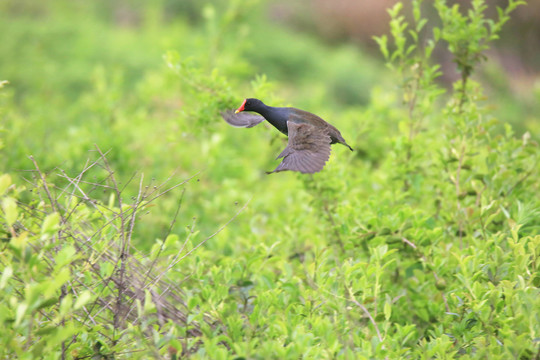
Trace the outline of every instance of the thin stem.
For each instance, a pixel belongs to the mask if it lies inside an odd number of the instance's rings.
[[[379,329],[377,324],[372,316],[368,310],[364,305],[357,301],[353,294],[351,289],[349,288],[351,287],[346,287],[350,298],[348,299],[356,305],[361,308],[364,313],[369,319],[375,329],[380,342],[383,342],[384,339],[382,337]]]

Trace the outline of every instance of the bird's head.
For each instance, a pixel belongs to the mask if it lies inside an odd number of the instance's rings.
[[[234,113],[238,113],[242,111],[255,111],[259,109],[260,107],[264,105],[261,100],[253,98],[246,98],[240,106]]]

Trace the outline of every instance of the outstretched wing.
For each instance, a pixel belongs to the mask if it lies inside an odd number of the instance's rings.
[[[266,119],[262,116],[244,112],[236,113],[232,110],[222,111],[221,115],[226,122],[232,126],[237,127],[250,128],[257,125]]]
[[[324,130],[306,123],[297,124],[291,121],[287,122],[288,132],[288,145],[278,157],[284,159],[273,172],[277,172],[289,170],[292,171],[298,171],[302,173],[315,173],[322,170],[329,158],[331,149],[330,144],[331,140],[329,135],[324,132]]]

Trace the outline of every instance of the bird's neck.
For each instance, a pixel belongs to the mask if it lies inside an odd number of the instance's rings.
[[[265,105],[263,104],[256,112],[263,116],[267,121],[280,131],[285,134],[287,134],[287,116],[285,108],[274,107]]]

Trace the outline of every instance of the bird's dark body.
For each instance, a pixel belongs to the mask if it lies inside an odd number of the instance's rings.
[[[222,113],[223,118],[231,125],[239,127],[253,127],[265,119],[278,130],[289,137],[288,147],[277,157],[285,159],[273,172],[288,170],[312,173],[320,171],[324,166],[330,154],[330,144],[340,143],[346,146],[352,151],[353,149],[346,143],[339,130],[318,116],[306,111],[290,107],[274,107],[266,105],[258,99],[251,98],[245,100],[235,114],[228,112]],[[243,111],[254,111],[262,116],[240,113]]]
[[[346,143],[338,129],[333,126],[318,116],[310,112],[290,107],[270,107],[259,101],[252,108],[253,110],[261,115],[271,124],[283,134],[288,135],[288,131],[287,122],[290,121],[297,124],[306,123],[325,130],[325,132],[331,137],[331,144],[341,143],[349,147]],[[245,110],[249,110],[246,106]],[[250,100],[257,100],[255,99],[247,99]]]

